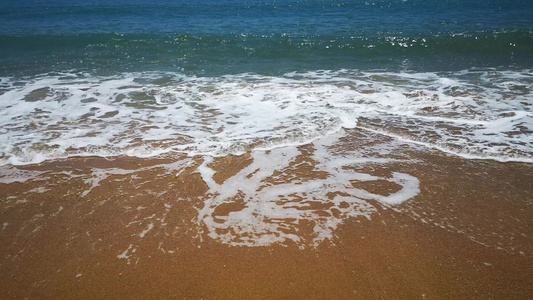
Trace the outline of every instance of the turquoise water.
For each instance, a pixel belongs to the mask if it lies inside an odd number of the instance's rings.
[[[192,2],[179,0],[139,1],[6,1],[0,1],[0,164],[23,164],[76,155],[120,155],[149,156],[173,152],[216,155],[239,153],[251,147],[268,148],[300,144],[328,136],[344,128],[357,127],[468,158],[487,158],[505,161],[533,161],[533,123],[531,86],[533,82],[533,1],[438,1],[434,0],[380,1],[244,1],[228,0]]]
[[[457,1],[415,1],[241,1],[229,0],[207,1],[56,1],[1,1],[0,6],[0,76],[29,75],[55,71],[75,70],[109,74],[127,71],[173,71],[201,75],[217,75],[249,72],[280,75],[286,72],[331,69],[440,71],[449,70],[460,70],[476,67],[532,68],[533,64],[533,3],[529,1]]]

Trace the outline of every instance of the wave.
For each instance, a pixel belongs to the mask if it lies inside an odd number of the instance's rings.
[[[42,74],[38,76],[18,78],[8,77],[0,78],[0,164],[27,164],[60,157],[96,155],[101,156],[127,155],[145,157],[171,153],[218,156],[256,150],[304,144],[330,135],[342,129],[362,128],[465,157],[528,162],[533,161],[533,114],[531,110],[531,90],[533,75],[529,69],[519,71],[480,69],[457,72],[371,72],[356,70],[293,72],[277,76],[247,74],[201,77],[172,72],[123,73],[111,76],[101,76],[80,72]]]

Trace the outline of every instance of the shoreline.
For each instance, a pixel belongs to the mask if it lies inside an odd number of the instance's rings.
[[[242,182],[247,184],[262,171],[246,174],[242,172],[260,162],[250,154],[215,158],[209,163],[200,157],[175,159],[99,158],[75,158],[12,168],[35,173],[37,177],[21,183],[0,184],[1,213],[0,250],[1,298],[205,298],[371,298],[424,299],[489,298],[526,299],[533,297],[533,188],[529,185],[533,177],[533,166],[525,163],[470,160],[449,156],[355,129],[325,148],[358,164],[343,165],[333,179],[320,165],[336,162],[327,154],[324,161],[315,160],[321,146],[310,144],[295,148],[292,158],[288,153],[287,163],[260,178],[255,196],[261,191],[274,192],[281,186],[314,186],[313,182],[328,184],[324,199],[311,199],[323,194],[318,191],[279,199],[275,204],[306,203],[297,208],[299,216],[313,216],[295,221],[280,217],[274,230],[265,223],[248,223],[253,230],[227,226],[230,212],[243,212],[247,198],[240,193],[230,194],[229,200],[206,211],[206,204],[216,198],[213,187],[225,193],[224,184],[242,175]],[[378,201],[407,188],[394,180],[394,173],[408,174],[419,181],[419,193],[396,206]],[[331,183],[335,181],[350,183],[354,193],[382,196],[351,203],[353,214],[340,202],[336,208],[327,200],[349,198],[344,190]],[[262,245],[253,238],[278,235],[272,244]],[[273,156],[265,156],[266,163],[258,165],[265,169]],[[267,228],[262,235],[253,237],[258,228]],[[256,246],[231,246],[246,241]],[[343,176],[354,173],[360,180]],[[200,219],[200,211],[211,212]],[[327,228],[317,234],[316,226]],[[207,227],[211,218],[214,227]]]

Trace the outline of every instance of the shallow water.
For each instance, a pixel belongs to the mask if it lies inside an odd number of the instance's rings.
[[[342,128],[357,127],[465,157],[528,162],[532,160],[531,86],[533,81],[533,22],[530,17],[533,7],[529,1],[355,1],[203,1],[201,5],[187,1],[128,1],[118,4],[107,1],[2,2],[0,9],[0,164],[25,164],[72,156],[102,156],[125,155],[144,157],[173,153],[219,155],[302,144],[337,133]]]
[[[423,73],[343,70],[337,71],[293,72],[278,76],[246,74],[211,77],[186,76],[180,73],[126,73],[113,76],[96,76],[85,73],[47,74],[23,79],[3,78],[1,84],[4,91],[0,98],[0,121],[3,125],[0,131],[0,161],[4,164],[25,164],[72,156],[104,156],[123,155],[150,157],[162,154],[183,153],[192,156],[200,154],[216,156],[305,144],[338,132],[343,128],[357,127],[467,158],[484,158],[505,161],[531,162],[533,153],[533,116],[531,110],[531,85],[533,78],[530,70],[506,71],[479,69],[456,72],[427,72]]]

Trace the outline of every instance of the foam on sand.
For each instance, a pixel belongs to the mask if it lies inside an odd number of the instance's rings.
[[[327,149],[336,138],[317,140],[313,145],[315,153],[307,160],[299,161],[301,153],[297,148],[291,147],[274,149],[270,151],[252,151],[253,162],[234,176],[219,185],[213,178],[215,171],[208,166],[213,160],[208,156],[197,170],[210,188],[203,207],[199,211],[198,221],[206,227],[210,237],[230,245],[265,246],[275,243],[287,244],[290,240],[304,248],[307,244],[316,247],[324,240],[332,238],[334,230],[348,218],[362,216],[370,219],[372,214],[376,209],[370,200],[377,200],[383,205],[396,205],[414,197],[419,193],[419,179],[407,174],[394,172],[390,177],[381,177],[357,172],[348,167],[361,164],[355,160],[350,162],[350,156],[336,155]],[[354,188],[353,182],[385,181],[396,184],[401,188],[388,196],[372,193],[363,189]],[[313,172],[324,175],[320,178],[312,177],[294,177],[288,182],[285,176],[293,172],[297,172],[300,166],[314,165]],[[218,210],[225,206],[231,206],[229,212],[220,214]],[[314,224],[311,230],[302,229],[302,224]],[[372,163],[372,158],[367,158],[366,163]]]

